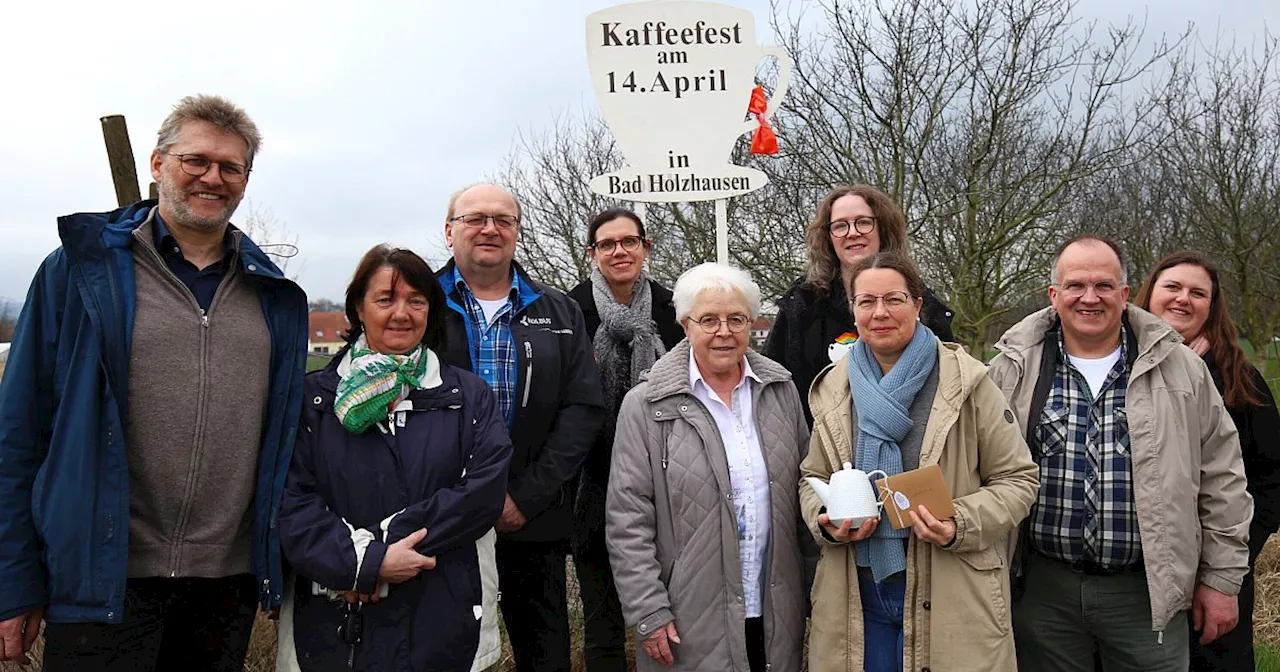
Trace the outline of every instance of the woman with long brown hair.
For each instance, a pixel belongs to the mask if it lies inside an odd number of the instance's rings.
[[[1254,670],[1252,619],[1254,596],[1254,580],[1252,569],[1268,538],[1280,527],[1280,414],[1263,375],[1249,362],[1238,341],[1215,264],[1205,255],[1190,250],[1168,255],[1158,263],[1141,288],[1135,303],[1166,321],[1180,333],[1185,343],[1203,358],[1239,432],[1249,491],[1254,500],[1254,516],[1250,531],[1249,570],[1239,593],[1239,622],[1233,630],[1213,642],[1204,642],[1192,636],[1191,669],[1205,671]]]
[[[906,219],[902,210],[888,195],[869,185],[852,185],[835,188],[820,203],[814,218],[805,228],[807,269],[777,301],[777,315],[761,353],[780,363],[792,373],[804,407],[807,422],[813,425],[806,392],[814,378],[822,369],[840,359],[858,338],[858,331],[849,308],[848,287],[852,269],[862,259],[884,251],[908,255],[908,237]],[[951,311],[929,288],[924,287],[921,321],[943,341],[953,341]]]

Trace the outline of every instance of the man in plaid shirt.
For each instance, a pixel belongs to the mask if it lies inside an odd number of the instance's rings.
[[[1051,306],[1026,318],[1000,338],[990,372],[1008,398],[1040,468],[1041,490],[1020,538],[1022,595],[1014,602],[1013,619],[1020,670],[1093,672],[1096,656],[1107,670],[1184,671],[1189,667],[1189,638],[1193,629],[1208,642],[1233,628],[1237,618],[1236,595],[1247,568],[1247,533],[1252,513],[1236,430],[1202,360],[1183,344],[1175,331],[1153,315],[1127,304],[1129,293],[1120,249],[1105,238],[1081,235],[1059,248],[1049,291]]]
[[[573,483],[604,419],[603,397],[591,343],[579,305],[562,292],[532,279],[514,259],[521,223],[521,206],[512,194],[495,185],[477,184],[455,193],[449,203],[443,230],[453,258],[438,273],[448,304],[431,310],[445,310],[445,344],[440,358],[479,375],[494,391],[513,443],[505,509],[495,524],[496,536],[488,535],[477,544],[482,576],[482,604],[478,602],[476,615],[481,622],[481,643],[472,669],[484,669],[496,663],[500,650],[497,623],[499,605],[514,652],[517,672],[558,672],[571,669],[566,564],[572,520]]]

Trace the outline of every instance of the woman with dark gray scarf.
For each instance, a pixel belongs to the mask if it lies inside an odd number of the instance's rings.
[[[685,337],[677,320],[671,291],[649,278],[643,267],[653,243],[645,237],[644,224],[633,211],[617,208],[598,213],[589,224],[587,252],[593,263],[590,276],[569,293],[581,307],[594,348],[609,415],[582,469],[575,507],[575,527],[571,543],[584,609],[586,670],[590,672],[622,672],[626,670],[626,631],[605,543],[605,491],[607,487],[617,413],[624,396],[654,362]]]

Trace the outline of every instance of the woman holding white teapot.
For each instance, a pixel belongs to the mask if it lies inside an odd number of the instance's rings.
[[[943,343],[919,320],[925,288],[912,262],[897,253],[880,253],[861,259],[851,272],[847,293],[860,338],[850,351],[816,378],[808,398],[815,422],[808,456],[801,465],[801,475],[825,482],[846,464],[865,472],[882,471],[889,475],[938,464],[954,501],[955,517],[938,520],[922,505],[909,511],[912,526],[897,531],[876,515],[855,526],[852,517],[834,525],[814,487],[800,479],[801,513],[822,550],[814,586],[808,669],[814,672],[860,669],[870,672],[932,669],[961,670],[1017,670],[1009,611],[1008,551],[1011,534],[1027,515],[1038,491],[1038,470],[1000,390],[987,378],[984,365],[955,344]],[[832,490],[841,488],[843,477],[832,483]]]

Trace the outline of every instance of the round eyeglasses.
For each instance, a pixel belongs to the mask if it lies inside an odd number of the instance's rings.
[[[853,231],[864,235],[873,231],[877,223],[877,218],[869,216],[863,216],[850,220],[840,220],[831,222],[829,228],[831,235],[841,238],[846,237]]]
[[[748,327],[751,321],[747,316],[739,314],[734,314],[726,318],[722,318],[712,315],[706,315],[696,320],[694,320],[705,333],[710,334],[716,334],[720,329],[721,324],[726,324],[730,333],[741,333]]]
[[[215,163],[218,167],[219,173],[223,181],[230,183],[241,183],[246,181],[251,168],[234,162],[214,162],[203,156],[195,154],[179,154],[163,152],[168,155],[177,158],[184,173],[197,177],[204,176]]]

